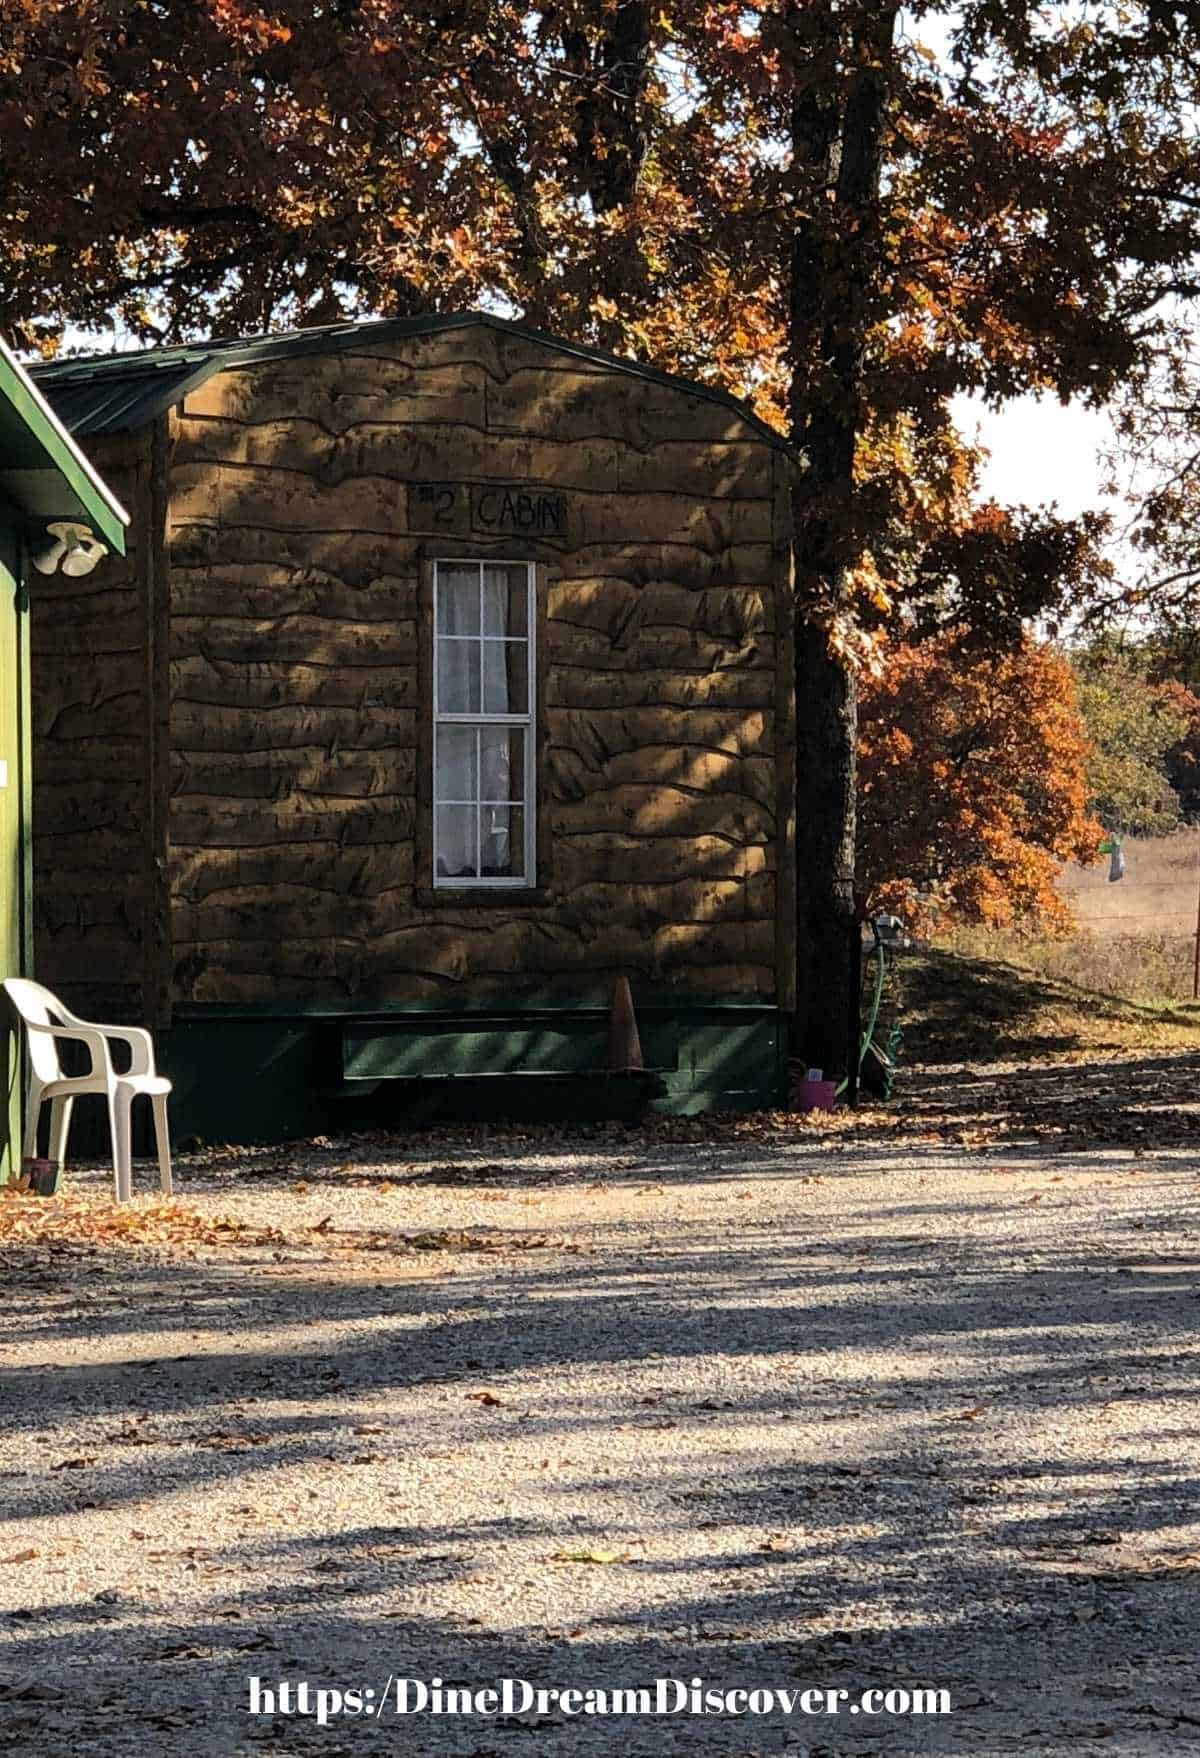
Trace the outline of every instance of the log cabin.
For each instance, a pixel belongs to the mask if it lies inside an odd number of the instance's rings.
[[[181,1138],[261,1142],[405,1115],[482,1115],[613,1102],[605,1057],[609,1003],[619,977],[631,983],[645,1067],[639,1101],[678,1111],[763,1106],[781,1097],[794,986],[794,776],[788,455],[780,437],[725,394],[475,312],[65,361],[36,369],[37,384],[133,514],[127,558],[100,583],[60,581],[33,613],[36,972],[80,1011],[150,1023],[175,1086],[172,1126]]]

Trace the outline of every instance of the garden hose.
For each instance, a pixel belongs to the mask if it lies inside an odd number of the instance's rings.
[[[867,954],[868,958],[875,956],[877,960],[877,973],[869,1020],[860,1042],[858,1065],[860,1070],[873,1041],[878,1020],[886,981],[887,965],[884,942],[877,937]],[[897,1022],[889,1033],[886,1047],[880,1053],[889,1061],[894,1061],[893,1050],[899,1047],[901,1031]],[[836,1097],[842,1097],[849,1084],[847,1076],[836,1089]]]

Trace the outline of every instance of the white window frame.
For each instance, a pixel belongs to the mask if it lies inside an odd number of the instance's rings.
[[[470,890],[528,890],[536,887],[536,765],[534,752],[536,728],[536,563],[506,558],[490,558],[441,556],[433,562],[432,673],[432,701],[431,782],[432,816],[431,836],[433,880],[435,889]],[[493,725],[525,728],[523,801],[522,805],[524,829],[524,874],[520,877],[440,875],[438,857],[438,804],[456,803],[439,801],[437,767],[437,732],[440,725],[478,726]],[[526,568],[527,713],[523,714],[442,713],[439,702],[439,641],[443,639],[478,640],[481,648],[488,637],[483,634],[483,569],[489,565]],[[480,588],[480,636],[444,637],[439,635],[439,581],[442,568],[477,568]],[[482,846],[481,829],[477,821],[477,848]],[[485,803],[476,800],[477,811],[482,811]]]

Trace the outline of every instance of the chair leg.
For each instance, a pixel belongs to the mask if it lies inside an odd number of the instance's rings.
[[[74,1100],[70,1095],[60,1095],[51,1100],[51,1117],[48,1156],[62,1169],[65,1165],[67,1144]]]
[[[167,1105],[167,1096],[163,1094],[151,1097],[157,1151],[158,1155],[161,1191],[169,1197],[173,1192],[173,1185],[168,1126]]]
[[[118,1087],[115,1091],[110,1091],[108,1100],[109,1108],[116,1201],[120,1204],[131,1199],[131,1093]]]
[[[27,1098],[26,1122],[23,1152],[24,1158],[34,1158],[37,1154],[37,1140],[42,1098],[43,1085],[34,1077],[30,1082]]]

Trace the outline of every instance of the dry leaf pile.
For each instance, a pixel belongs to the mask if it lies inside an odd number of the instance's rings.
[[[384,1252],[402,1255],[499,1255],[542,1250],[583,1251],[583,1245],[542,1234],[475,1233],[456,1228],[409,1233],[398,1230],[335,1226],[333,1213],[312,1224],[287,1228],[251,1224],[230,1215],[209,1212],[178,1201],[149,1201],[118,1206],[108,1195],[73,1193],[43,1199],[15,1185],[0,1189],[0,1253],[21,1257],[139,1251],[188,1252],[203,1248],[270,1249],[277,1260],[286,1245],[290,1258]]]
[[[578,1243],[544,1234],[486,1234],[457,1229],[444,1229],[407,1233],[397,1230],[369,1229],[338,1229],[330,1226],[328,1218],[307,1231],[312,1234],[327,1235],[339,1248],[360,1251],[388,1251],[404,1253],[429,1253],[499,1255],[525,1251],[558,1250],[569,1253],[578,1253],[588,1249]]]
[[[76,1193],[45,1198],[34,1196],[12,1185],[0,1190],[0,1245],[63,1247],[125,1248],[239,1244],[275,1244],[285,1237],[278,1229],[251,1226],[231,1216],[207,1213],[178,1201],[156,1201],[119,1206],[106,1196]]]

